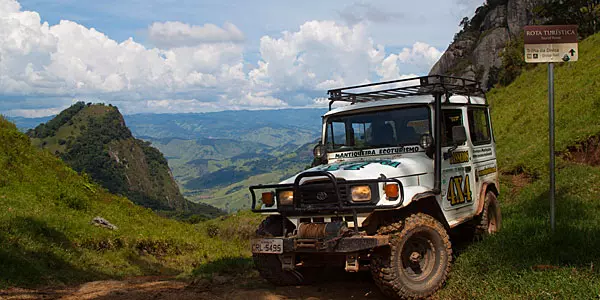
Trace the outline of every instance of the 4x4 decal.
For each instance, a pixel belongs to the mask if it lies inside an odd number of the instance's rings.
[[[452,206],[462,204],[466,202],[472,202],[472,194],[470,186],[469,174],[466,174],[464,178],[461,176],[457,176],[450,178],[450,181],[448,185],[448,189],[447,198]]]

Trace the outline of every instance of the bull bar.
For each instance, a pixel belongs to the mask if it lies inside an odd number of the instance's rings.
[[[260,185],[250,186],[249,189],[251,193],[252,201],[251,211],[256,212],[277,212],[283,215],[291,215],[307,213],[321,213],[324,211],[334,211],[335,214],[352,212],[356,219],[356,214],[357,210],[390,209],[400,207],[404,200],[404,189],[402,184],[398,179],[392,178],[385,178],[358,180],[351,180],[339,182],[332,173],[324,171],[310,171],[299,174],[296,178],[293,184],[280,184]],[[399,199],[398,203],[391,205],[382,205],[370,204],[352,203],[341,197],[340,188],[342,186],[366,185],[371,184],[378,184],[381,183],[396,183],[399,187]],[[309,177],[325,177],[331,182],[337,198],[337,203],[331,203],[331,205],[303,205],[295,195],[299,195],[301,187],[300,183],[302,179]],[[255,190],[263,190],[265,189],[274,189],[278,190],[285,189],[293,189],[294,195],[292,205],[280,205],[280,201],[279,196],[275,197],[276,208],[256,208],[257,200]]]

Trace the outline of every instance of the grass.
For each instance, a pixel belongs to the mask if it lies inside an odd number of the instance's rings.
[[[557,222],[555,234],[550,231],[547,181],[543,179],[536,181],[517,192],[516,187],[504,184],[500,200],[503,217],[503,228],[501,232],[490,238],[480,242],[463,245],[455,245],[459,249],[448,284],[438,295],[442,298],[454,299],[491,298],[528,299],[533,298],[552,299],[556,298],[585,299],[596,298],[600,293],[600,258],[597,254],[600,247],[600,204],[597,200],[600,196],[600,169],[581,165],[568,165],[557,172]],[[504,183],[511,181],[508,176],[503,178]]]
[[[240,220],[251,216],[225,218],[198,225],[187,224],[160,217],[150,210],[135,205],[126,198],[112,195],[71,169],[49,153],[34,148],[27,137],[0,116],[0,212],[0,288],[11,286],[25,286],[58,285],[100,279],[145,275],[190,275],[196,267],[236,256],[249,256],[248,240],[228,236],[244,236],[237,231],[250,229],[234,224],[242,224],[254,227],[258,221]],[[120,228],[114,231],[94,226],[89,223],[96,216],[101,216]],[[217,227],[229,237],[224,239],[222,234],[209,235],[206,226],[210,224]]]
[[[547,67],[543,63],[524,73],[508,87],[493,89],[488,95],[492,110],[493,125],[497,141],[497,149],[500,168],[506,172],[525,172],[534,177],[546,172],[548,160],[548,122]],[[580,57],[578,62],[556,65],[555,73],[556,150],[561,151],[600,132],[600,123],[597,118],[600,113],[600,58],[600,34],[595,34],[579,44]]]

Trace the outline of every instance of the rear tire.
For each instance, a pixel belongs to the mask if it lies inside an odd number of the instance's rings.
[[[422,299],[430,296],[442,287],[446,280],[451,267],[452,255],[452,249],[448,234],[442,224],[431,216],[421,213],[417,213],[406,218],[403,225],[399,231],[390,234],[390,246],[378,249],[373,252],[371,267],[372,276],[376,284],[387,296],[397,298]]]
[[[287,270],[283,270],[281,261],[278,254],[258,254],[254,253],[253,258],[254,264],[260,275],[265,279],[271,283],[278,286],[299,285],[306,283],[303,273],[297,269],[289,271]],[[256,232],[257,237],[283,237],[283,217],[277,215],[273,215],[266,218],[259,226]],[[294,226],[289,220],[285,220],[285,224],[288,232],[293,231]]]
[[[493,192],[489,191],[486,194],[485,200],[484,207],[481,214],[478,218],[478,222],[475,229],[475,238],[480,240],[499,231],[501,229],[502,221],[501,213],[499,205],[496,196]]]

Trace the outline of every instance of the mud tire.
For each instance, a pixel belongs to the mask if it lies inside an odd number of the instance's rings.
[[[254,264],[260,275],[265,279],[271,283],[278,286],[301,285],[306,283],[302,270],[293,270],[291,271],[283,270],[281,261],[278,254],[253,254],[253,258]],[[259,226],[256,232],[256,237],[268,237],[283,236],[282,216],[274,215],[266,218]],[[287,233],[293,231],[294,225],[290,222],[286,220]]]
[[[477,223],[475,227],[475,239],[480,240],[488,236],[497,232],[501,229],[502,220],[500,208],[496,196],[493,192],[489,191],[486,194],[484,206],[482,212],[477,219]]]
[[[386,226],[386,229],[395,228],[396,232],[387,232],[390,236],[389,247],[378,248],[372,253],[371,274],[377,286],[389,297],[407,299],[422,299],[432,295],[444,285],[450,271],[452,258],[452,246],[446,230],[441,223],[431,216],[421,213],[408,216],[403,222],[399,222],[397,226]],[[416,258],[414,253],[418,253]]]

